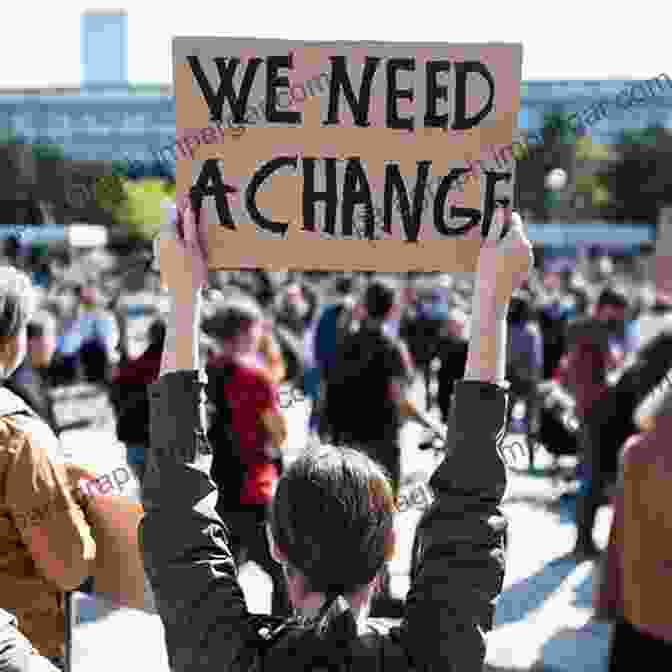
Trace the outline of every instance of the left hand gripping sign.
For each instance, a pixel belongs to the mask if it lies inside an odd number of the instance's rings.
[[[491,221],[497,199],[514,197],[514,165],[500,162],[495,147],[510,146],[517,128],[522,60],[521,44],[320,43],[230,38],[177,38],[173,42],[177,128],[177,192],[193,194],[207,216],[210,267],[224,269],[244,266],[277,269],[474,272],[484,223]],[[242,134],[221,133],[224,123],[245,130]],[[474,158],[481,169],[474,172]],[[467,182],[464,174],[476,175]]]

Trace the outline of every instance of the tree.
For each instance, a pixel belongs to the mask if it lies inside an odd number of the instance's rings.
[[[583,219],[592,219],[601,218],[604,210],[609,204],[611,197],[609,191],[599,176],[599,172],[604,170],[606,164],[615,160],[616,156],[607,146],[593,142],[590,136],[586,135],[577,139],[575,155],[576,163],[574,207],[578,218]]]
[[[115,208],[114,215],[118,223],[127,227],[132,237],[147,240],[152,239],[158,232],[165,219],[165,211],[163,206],[166,200],[175,198],[175,186],[161,179],[152,178],[135,181],[129,180],[123,181],[123,189],[125,193],[125,198],[122,203]]]
[[[660,210],[663,206],[672,204],[672,181],[670,177],[672,169],[672,134],[661,126],[654,126],[641,131],[629,131],[622,134],[614,149],[618,157],[610,167],[599,174],[601,184],[609,191],[611,198],[609,205],[604,211],[605,218],[615,221],[629,220],[657,224]]]
[[[545,189],[545,178],[548,172],[554,168],[562,168],[568,173],[568,190],[574,179],[575,150],[577,139],[576,134],[565,113],[558,109],[554,109],[545,115],[541,133],[536,136],[538,140],[536,143],[528,142],[533,138],[528,138],[527,157],[517,163],[516,190],[516,202],[521,211],[530,211],[536,216],[547,220],[559,213],[556,209],[559,204],[559,196]]]

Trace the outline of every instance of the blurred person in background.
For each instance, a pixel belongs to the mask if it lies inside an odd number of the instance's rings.
[[[577,539],[574,551],[577,555],[592,557],[600,555],[593,539],[593,531],[596,515],[605,496],[605,491],[615,470],[615,451],[609,439],[609,427],[605,420],[605,409],[610,408],[608,374],[625,365],[626,339],[625,326],[628,304],[627,297],[621,292],[607,286],[601,292],[592,317],[577,322],[572,326],[569,338],[570,346],[568,354],[561,363],[560,378],[576,400],[576,415],[581,425],[580,438],[583,480],[577,504]]]
[[[649,288],[643,288],[641,297],[642,309],[638,318],[637,330],[639,337],[639,344],[640,348],[645,347],[661,334],[665,332],[672,333],[672,298],[661,292],[657,292]]]
[[[291,331],[297,338],[302,339],[305,333],[313,322],[319,309],[319,299],[316,291],[306,282],[293,281],[278,294],[276,313],[277,322]]]
[[[265,317],[257,303],[249,297],[221,302],[214,312],[201,323],[206,336],[217,339],[221,352],[207,365],[209,410],[209,425],[208,435],[213,451],[211,476],[219,491],[216,510],[235,532],[231,542],[233,552],[239,566],[246,560],[252,560],[269,575],[273,583],[272,611],[274,615],[288,616],[290,609],[283,575],[279,566],[272,559],[265,532],[269,506],[283,468],[282,456],[288,433],[286,420],[280,408],[278,388],[266,369],[260,365],[257,357],[264,328]]]
[[[439,350],[440,336],[448,311],[447,299],[444,291],[437,287],[431,286],[425,288],[418,293],[415,309],[404,313],[399,333],[408,346],[412,361],[420,374],[426,391],[427,407],[431,406],[430,399],[431,365]]]
[[[538,306],[538,315],[544,350],[543,355],[544,368],[543,379],[549,379],[553,377],[567,347],[566,338],[566,330],[569,320],[572,316],[572,307],[566,296],[562,291],[562,275],[551,269],[544,274],[542,284],[537,287],[539,291]]]
[[[612,360],[612,367],[617,368],[623,366],[628,358],[636,352],[639,346],[639,340],[637,334],[631,327],[629,317],[630,302],[626,293],[622,288],[606,287],[602,291],[598,299],[595,312],[595,319],[601,322],[607,327],[608,339]]]
[[[49,391],[51,385],[49,372],[49,368],[56,349],[57,341],[57,323],[53,314],[46,310],[41,310],[33,316],[27,326],[27,356],[12,375],[5,381],[5,386],[26,402],[51,428],[54,432],[58,434],[58,425]]]
[[[262,326],[262,331],[258,348],[258,359],[260,364],[265,367],[274,383],[278,385],[288,379],[288,371],[282,347],[275,334],[273,320],[265,319]]]
[[[364,299],[367,316],[357,332],[347,334],[340,344],[333,364],[327,376],[325,392],[325,428],[330,441],[337,445],[347,444],[361,450],[387,469],[396,494],[401,481],[400,444],[400,428],[406,420],[413,420],[437,436],[442,436],[443,428],[419,411],[410,396],[415,374],[407,346],[402,340],[393,338],[385,332],[384,324],[393,311],[397,298],[396,288],[391,283],[375,280],[366,288]]]
[[[510,431],[526,435],[530,464],[530,468],[534,468],[534,459],[536,444],[539,434],[540,412],[540,402],[537,388],[543,377],[543,343],[541,333],[535,318],[531,295],[526,292],[519,292],[511,299],[508,316],[508,333],[507,378],[510,384],[511,402],[509,407]],[[520,418],[515,416],[520,412]]]
[[[320,424],[322,420],[322,403],[324,399],[324,384],[329,371],[334,364],[337,350],[344,337],[351,330],[355,306],[358,299],[358,282],[354,275],[345,275],[336,279],[333,289],[335,295],[333,299],[325,305],[318,316],[313,342],[313,354],[318,374],[317,393],[313,401],[313,406],[309,423],[309,429],[319,432]]]
[[[115,410],[117,438],[126,445],[127,463],[133,470],[140,484],[144,477],[146,461],[146,451],[149,444],[149,409],[148,386],[157,379],[165,340],[165,322],[160,317],[151,324],[148,334],[149,345],[141,356],[122,365],[113,376],[110,388],[110,400]]]
[[[67,322],[59,343],[55,374],[60,378],[62,384],[79,382],[83,379],[88,382],[103,383],[108,382],[113,365],[117,363],[118,355],[117,349],[120,342],[120,331],[115,314],[104,307],[99,293],[94,283],[89,283],[76,289],[76,301],[73,318]]]
[[[65,640],[64,592],[77,589],[92,573],[96,554],[96,546],[85,518],[86,502],[80,490],[71,491],[58,440],[47,424],[21,399],[3,386],[0,390],[0,597],[3,607],[15,613],[21,631],[43,655],[62,668]],[[0,268],[0,369],[4,380],[14,372],[27,354],[27,326],[34,308],[34,298],[29,277],[13,268]]]
[[[469,333],[468,334],[469,319],[465,312],[459,308],[452,308],[449,312],[442,331],[439,349],[440,367],[438,371],[438,396],[437,400],[441,415],[441,421],[446,424],[448,421],[455,383],[463,378],[466,365]]]

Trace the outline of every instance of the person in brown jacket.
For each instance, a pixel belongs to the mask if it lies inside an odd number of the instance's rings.
[[[57,438],[47,424],[18,397],[4,387],[0,387],[0,606],[16,615],[19,628],[39,652],[59,666],[63,665],[65,634],[64,592],[77,589],[92,572],[96,547],[83,511],[84,501],[71,491]],[[1,267],[0,272],[0,375],[4,381],[19,365],[26,355],[26,327],[34,308],[35,299],[30,281],[26,275],[11,267]]]
[[[672,389],[668,389],[656,402],[641,425],[645,432],[627,440],[622,453],[620,481],[614,500],[614,517],[602,577],[593,599],[598,617],[615,622],[610,654],[610,672],[632,668],[636,661],[654,660],[658,669],[670,669],[672,665],[672,619],[669,614],[672,597],[672,509],[669,502],[672,489],[672,451],[668,440],[672,429]]]

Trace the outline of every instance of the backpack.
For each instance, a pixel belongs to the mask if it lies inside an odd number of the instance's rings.
[[[210,476],[218,488],[219,494],[218,506],[223,506],[228,509],[239,507],[241,493],[245,480],[247,469],[240,459],[240,449],[237,435],[233,429],[233,415],[231,406],[226,396],[226,387],[231,381],[236,370],[236,364],[232,362],[219,366],[207,366],[208,427],[207,438],[213,450],[213,456]]]

